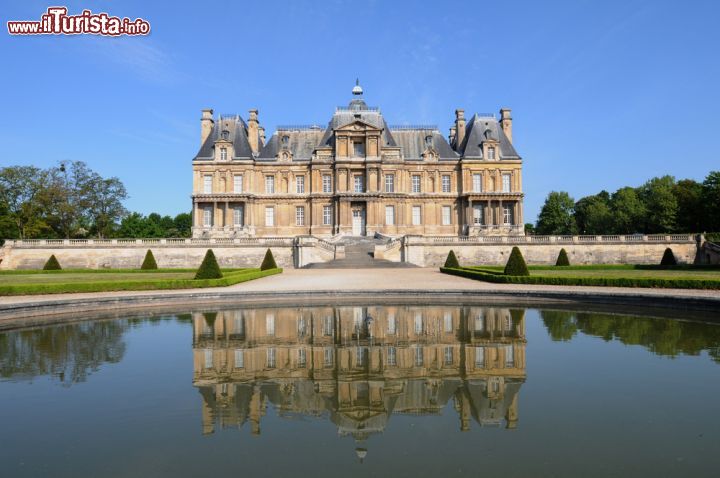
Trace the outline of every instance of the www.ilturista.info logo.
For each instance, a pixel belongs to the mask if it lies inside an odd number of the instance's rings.
[[[49,34],[60,35],[92,34],[110,36],[133,35],[147,35],[150,31],[150,23],[141,18],[133,20],[111,16],[106,13],[93,13],[89,10],[84,10],[78,15],[67,15],[67,7],[49,7],[46,13],[42,15],[40,21],[7,21],[9,35],[45,35]]]

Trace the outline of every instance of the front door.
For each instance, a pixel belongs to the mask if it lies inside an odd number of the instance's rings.
[[[365,236],[365,210],[360,207],[352,207],[352,232],[353,236]]]

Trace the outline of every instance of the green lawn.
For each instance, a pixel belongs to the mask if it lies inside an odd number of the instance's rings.
[[[33,271],[0,271],[0,295],[55,294],[64,293],[145,290],[158,290],[215,287],[227,286],[275,274],[281,273],[282,269],[278,268],[261,271],[261,269],[223,269],[223,278],[194,280],[195,270],[183,269],[174,270],[163,269],[151,271],[129,270],[89,270]]]
[[[634,268],[638,266],[611,265],[603,266],[595,265],[591,266],[571,266],[567,267],[549,266],[528,266],[531,276],[584,278],[588,277],[619,278],[646,278],[669,279],[711,279],[720,280],[720,268],[704,268],[692,269],[681,266],[677,268]],[[483,270],[502,273],[504,266],[478,266],[466,268],[476,270]]]

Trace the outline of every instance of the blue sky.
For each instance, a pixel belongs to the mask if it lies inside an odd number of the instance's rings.
[[[576,198],[605,189],[640,184],[651,176],[669,174],[702,180],[710,169],[720,169],[718,150],[720,98],[720,1],[572,1],[370,2],[356,1],[214,2],[87,1],[66,3],[71,14],[85,9],[133,18],[142,17],[152,23],[151,36],[110,38],[87,36],[0,37],[1,58],[0,163],[50,166],[61,160],[83,160],[104,176],[118,176],[129,189],[128,209],[173,215],[190,209],[191,161],[199,146],[201,108],[210,107],[217,113],[246,115],[249,108],[259,108],[261,124],[271,133],[278,124],[328,122],[335,106],[348,103],[355,78],[360,77],[368,104],[380,106],[389,123],[433,123],[446,133],[459,106],[468,114],[513,108],[515,146],[523,157],[526,221],[534,221],[549,190],[566,190]],[[3,0],[1,21],[38,19],[51,3]]]

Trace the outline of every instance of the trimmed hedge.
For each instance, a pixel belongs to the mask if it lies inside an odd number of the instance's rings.
[[[67,269],[46,271],[41,269],[24,269],[0,270],[0,275],[10,275],[55,274],[70,274],[85,273],[89,274],[104,273],[128,273],[149,274],[167,272],[196,272],[198,268],[160,268],[155,270],[129,269],[117,268],[119,269]],[[226,268],[220,270],[224,273],[247,270],[247,268]]]
[[[555,264],[557,266],[565,267],[570,266],[569,258],[565,249],[561,248]]]
[[[144,260],[140,268],[142,270],[157,270],[158,268],[157,263],[151,250],[148,249],[145,256]]]
[[[504,274],[508,275],[517,276],[529,276],[529,271],[522,255],[518,247],[514,246],[512,250],[509,258],[504,270]]]
[[[677,279],[643,278],[570,277],[536,276],[514,276],[499,274],[495,272],[483,271],[478,269],[460,268],[447,268],[441,267],[441,272],[462,277],[494,283],[519,284],[555,285],[570,286],[592,286],[625,287],[666,288],[699,289],[720,289],[720,280],[712,279]]]
[[[43,268],[44,271],[47,271],[62,270],[62,268],[59,262],[55,256],[54,254],[50,256],[50,257],[46,262]]]
[[[142,281],[107,281],[68,283],[0,285],[0,296],[7,295],[56,294],[65,293],[98,292],[134,290],[161,290],[218,287],[223,287],[240,283],[271,275],[282,273],[283,269],[278,268],[262,271],[255,269],[248,269],[227,273],[224,277],[215,279],[161,279]]]
[[[212,249],[208,249],[204,258],[194,277],[195,280],[206,279],[218,279],[223,277],[223,275],[218,264]]]
[[[259,270],[265,270],[278,268],[270,249],[267,249],[267,250]]]
[[[450,250],[448,254],[447,258],[445,262],[444,267],[449,268],[458,268],[461,266],[460,265],[455,254],[453,250]]]
[[[673,266],[677,265],[677,261],[671,248],[666,248],[662,257],[660,264],[662,266]]]

